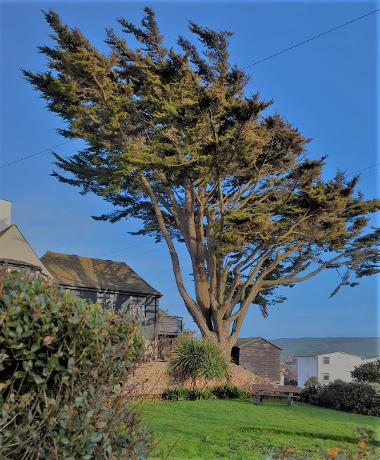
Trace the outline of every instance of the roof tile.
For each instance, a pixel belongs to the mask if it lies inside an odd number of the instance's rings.
[[[133,293],[159,295],[161,294],[146,282],[124,262],[117,262],[109,260],[105,260],[65,254],[48,251],[40,260],[44,263],[59,285],[106,290],[121,291]]]

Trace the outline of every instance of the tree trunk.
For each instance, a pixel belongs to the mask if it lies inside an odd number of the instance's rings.
[[[219,331],[202,330],[200,327],[202,337],[218,347],[222,354],[225,358],[227,362],[231,362],[231,354],[232,348],[234,344],[229,334],[228,327],[228,322],[223,322],[225,323],[223,328],[219,329]]]

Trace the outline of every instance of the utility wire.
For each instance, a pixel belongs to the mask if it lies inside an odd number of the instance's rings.
[[[0,165],[0,169],[2,169],[6,167],[12,166],[18,163],[29,159],[37,156],[45,152],[50,150],[67,144],[74,141],[71,139],[67,141],[42,150],[29,155],[27,155],[11,162],[4,164]]]
[[[102,254],[98,257],[103,257],[108,255],[121,252],[128,249],[132,249],[140,246],[144,246],[150,243],[146,242],[143,242],[145,243],[142,243],[126,247],[121,248],[108,252]]]
[[[377,171],[374,171],[371,175],[371,172],[365,172],[366,170],[367,171],[380,165],[380,162],[376,162],[378,163],[371,164],[361,169],[356,170],[354,173],[350,173],[349,176],[352,177],[356,176],[360,176],[361,180],[364,176],[366,178],[372,175],[377,173]],[[365,173],[363,174],[362,174],[363,172]]]
[[[372,164],[362,169],[357,171],[357,173],[360,173],[367,170],[377,166],[380,165],[380,162],[379,162]]]
[[[242,68],[243,70],[257,65],[280,55],[295,48],[328,34],[367,17],[379,11],[380,11],[380,7],[367,13],[361,16],[355,18],[347,22],[337,26],[333,28],[311,37],[303,41],[297,43],[289,47],[259,60]],[[70,140],[42,150],[38,152],[22,157],[12,162],[0,165],[0,169],[11,166],[23,161],[37,156],[45,152],[50,150],[67,144],[73,141],[71,138]],[[362,170],[363,171],[377,165],[378,163],[374,165],[368,166],[369,167]]]
[[[323,36],[356,22],[365,18],[379,11],[380,11],[380,7],[367,13],[361,16],[355,18],[347,22],[342,24],[323,32],[295,44],[266,57],[263,58],[253,63],[243,67],[243,70],[257,65],[267,61],[271,59],[287,52],[302,45],[312,41]]]

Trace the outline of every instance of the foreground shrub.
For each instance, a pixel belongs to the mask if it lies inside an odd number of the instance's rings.
[[[315,405],[321,406],[332,409],[340,410],[367,415],[380,416],[380,385],[378,384],[360,382],[344,382],[338,380],[327,385],[311,386],[302,390],[300,400]]]
[[[141,458],[149,438],[143,430],[139,416],[127,403],[120,391],[120,384],[125,382],[128,371],[134,364],[141,351],[143,340],[135,325],[126,322],[113,311],[104,311],[99,305],[91,305],[45,282],[42,278],[28,279],[15,272],[1,274],[0,308],[0,458],[5,459],[21,458],[26,459],[44,458],[67,459],[96,459]]]
[[[169,371],[170,375],[174,381],[184,382],[190,378],[194,388],[198,379],[208,380],[221,379],[226,376],[228,368],[226,361],[218,348],[209,342],[199,339],[194,336],[185,334],[177,338],[175,342],[172,354],[169,361]]]
[[[247,391],[237,386],[228,384],[225,384],[212,388],[212,394],[218,399],[247,399],[251,398],[251,394]]]
[[[366,363],[356,367],[351,373],[351,374],[354,379],[359,382],[369,382],[376,383],[380,384],[380,358],[375,361]]]

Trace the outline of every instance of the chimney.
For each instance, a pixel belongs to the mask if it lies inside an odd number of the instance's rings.
[[[0,199],[0,232],[11,225],[11,201],[9,201],[4,199]]]

